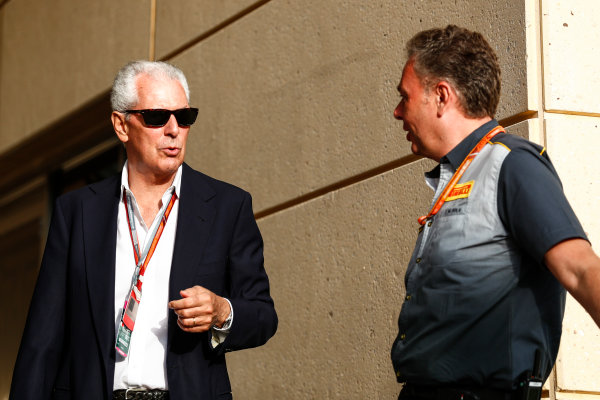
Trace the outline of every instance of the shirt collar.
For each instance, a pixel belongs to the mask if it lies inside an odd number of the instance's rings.
[[[450,163],[452,167],[456,170],[471,151],[477,144],[489,131],[498,126],[498,122],[494,118],[479,127],[464,139],[445,156],[440,161],[440,163]]]
[[[121,179],[121,191],[120,198],[122,198],[124,190],[131,191],[129,186],[128,179],[128,163],[126,160],[122,170]],[[179,198],[181,191],[181,184],[182,168],[181,164],[177,170],[174,180],[171,185],[166,191],[171,191],[171,188],[175,188],[175,192]]]
[[[440,164],[450,164],[453,169],[456,170],[467,156],[469,153],[488,132],[499,125],[497,120],[493,119],[485,123],[475,130],[464,139],[447,154],[440,159],[440,163],[432,170],[426,173],[426,177],[433,178],[439,177],[440,171]]]

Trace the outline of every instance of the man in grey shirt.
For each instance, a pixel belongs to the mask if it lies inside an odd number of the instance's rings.
[[[392,349],[392,360],[398,381],[405,383],[399,399],[518,399],[533,374],[540,382],[546,379],[555,361],[560,340],[566,288],[586,309],[600,326],[600,292],[594,289],[600,286],[600,260],[593,251],[580,224],[563,194],[561,183],[544,148],[506,133],[494,118],[500,95],[500,70],[495,53],[479,33],[450,25],[443,29],[434,29],[418,33],[407,44],[408,59],[398,89],[402,98],[393,114],[402,121],[413,153],[435,160],[440,164],[425,177],[435,193],[431,211],[419,219],[419,235],[405,278],[407,294],[398,321],[399,333]],[[541,391],[541,382],[533,389]]]

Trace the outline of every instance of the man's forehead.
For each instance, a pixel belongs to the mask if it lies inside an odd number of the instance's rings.
[[[397,86],[397,90],[400,92],[405,92],[406,90],[406,83],[407,69],[411,60],[408,60],[403,69],[400,81]]]
[[[409,59],[406,63],[403,69],[402,76],[400,82],[398,86],[398,90],[406,92],[410,89],[414,89],[417,87],[424,88],[424,84],[423,80],[417,73],[414,66],[414,59]]]

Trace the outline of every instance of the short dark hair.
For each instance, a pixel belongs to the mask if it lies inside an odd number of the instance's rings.
[[[423,31],[417,34],[407,43],[406,48],[409,61],[414,60],[413,68],[425,88],[429,88],[441,81],[447,81],[456,90],[463,110],[468,117],[477,118],[488,116],[493,118],[499,102],[501,87],[501,72],[495,52],[481,34],[449,24],[446,28],[439,28]]]

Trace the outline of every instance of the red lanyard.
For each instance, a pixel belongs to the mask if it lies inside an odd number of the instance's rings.
[[[133,248],[136,267],[132,279],[131,288],[125,301],[120,324],[117,336],[115,348],[123,357],[127,357],[132,332],[134,328],[138,307],[141,300],[143,278],[145,271],[157,245],[161,236],[177,196],[174,190],[166,209],[161,210],[160,223],[155,228],[155,232],[148,232],[148,235],[154,235],[150,246],[146,247],[141,255],[139,247],[137,233],[133,216],[133,208],[129,196],[124,189],[123,195],[130,234]]]
[[[130,220],[130,210],[131,206],[124,190],[124,200],[126,207],[125,207],[129,229],[134,255],[136,266],[139,266],[139,276],[143,276],[150,260],[153,254],[161,236],[171,211],[177,196],[174,190],[168,205],[161,218],[161,220],[145,257],[141,266],[140,265],[140,257],[144,256],[138,252],[140,252],[138,243],[137,232],[135,228],[135,221]],[[142,283],[138,278],[136,285],[140,291],[141,289]],[[133,223],[133,231],[132,228],[132,221]],[[136,278],[134,274],[134,279]]]
[[[428,219],[437,214],[456,185],[466,170],[485,145],[495,136],[500,132],[504,132],[504,128],[501,126],[496,126],[483,137],[471,151],[463,161],[454,174],[448,183],[431,210],[428,215],[419,217],[417,222],[423,226]]]

